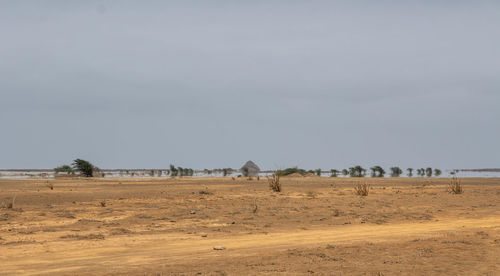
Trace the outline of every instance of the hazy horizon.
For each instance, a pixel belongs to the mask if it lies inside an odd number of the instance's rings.
[[[255,1],[247,2],[209,1],[0,1],[0,127],[0,169],[52,168],[82,157],[102,168],[167,168],[170,164],[198,169],[231,167],[238,168],[250,159],[264,169],[291,167],[341,169],[356,165],[368,166],[432,167],[447,169],[500,168],[500,129],[496,126],[500,117],[500,1],[321,1]]]

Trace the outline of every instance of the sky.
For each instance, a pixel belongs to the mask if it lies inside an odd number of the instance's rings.
[[[102,168],[166,168],[171,164],[198,169],[227,167],[238,168],[250,159],[265,170],[297,166],[303,168],[341,169],[356,165],[368,166],[435,167],[444,169],[500,167],[500,1],[355,1],[91,1],[0,1],[0,168],[52,168],[78,158],[86,159]]]

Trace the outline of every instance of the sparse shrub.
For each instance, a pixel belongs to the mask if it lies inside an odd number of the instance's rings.
[[[368,196],[370,188],[370,185],[364,183],[362,184],[357,184],[354,189],[355,189],[355,193],[360,196]]]
[[[280,174],[280,173],[279,169],[278,171],[275,171],[271,177],[268,177],[269,187],[275,192],[281,192]]]
[[[343,176],[345,176],[349,175],[349,171],[347,169],[343,169],[341,172]]]
[[[458,177],[453,177],[450,182],[449,185],[448,190],[450,193],[457,194],[462,194],[464,191],[462,186],[461,183],[460,179],[456,178]]]
[[[104,200],[100,202],[101,207],[106,207],[106,201]]]

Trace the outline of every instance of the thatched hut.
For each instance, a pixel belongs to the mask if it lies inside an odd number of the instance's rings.
[[[247,161],[240,170],[244,176],[248,176],[255,177],[259,175],[260,169],[253,161]]]

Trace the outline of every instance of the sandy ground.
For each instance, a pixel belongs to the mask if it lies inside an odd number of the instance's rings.
[[[266,180],[227,179],[168,179],[164,178],[134,179],[0,180],[0,223],[0,275],[6,275],[113,275],[246,275],[250,274],[289,275],[500,275],[500,179],[461,179],[466,193],[457,195],[446,192],[449,179],[412,178],[356,179],[312,178],[282,178],[283,192],[277,193],[270,191]],[[367,182],[372,188],[368,197],[354,195],[354,185]],[[225,250],[214,250],[214,246],[224,246]],[[15,197],[13,208],[7,208]]]

